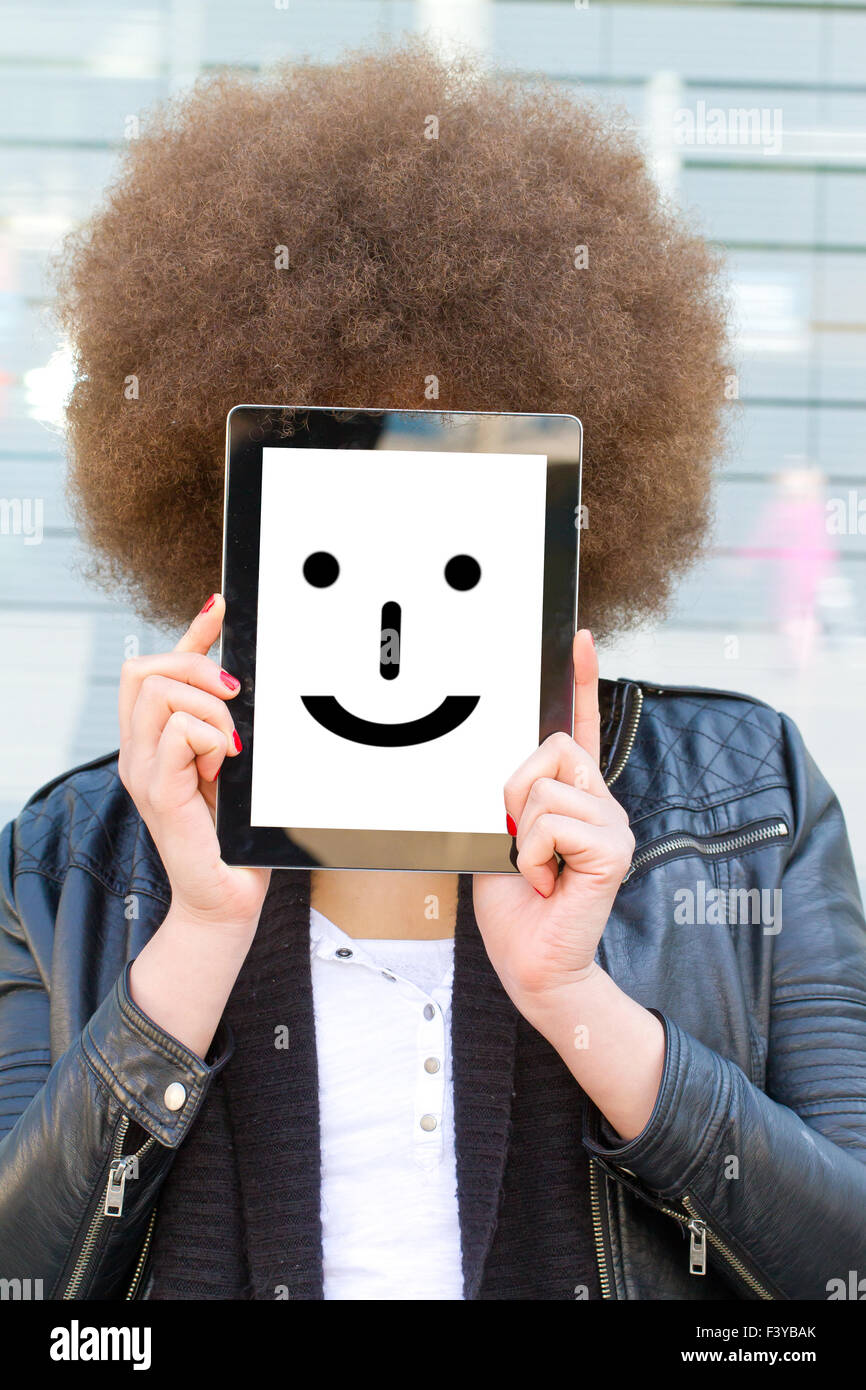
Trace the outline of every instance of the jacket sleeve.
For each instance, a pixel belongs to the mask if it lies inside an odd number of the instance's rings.
[[[231,1035],[226,1025],[220,1026],[206,1062],[159,1028],[137,1008],[128,991],[129,964],[70,1048],[51,1066],[49,1040],[49,980],[43,978],[28,942],[26,923],[16,904],[16,881],[13,874],[15,827],[12,823],[0,835],[0,1279],[22,1282],[20,1296],[52,1298],[123,1298],[129,1289],[162,1183],[214,1077],[232,1053]]]
[[[586,1146],[609,1172],[655,1205],[677,1210],[684,1224],[693,1213],[705,1223],[710,1261],[742,1296],[817,1300],[863,1296],[866,1291],[866,926],[841,808],[789,720],[782,718],[793,806],[794,832],[782,881],[783,926],[775,941],[765,1094],[735,1064],[702,1044],[665,1015],[666,1051],[662,1081],[654,1110],[642,1134],[621,1145],[596,1112],[585,1134]]]

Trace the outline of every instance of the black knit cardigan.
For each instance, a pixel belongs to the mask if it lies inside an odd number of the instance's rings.
[[[323,1299],[318,1079],[311,979],[309,923],[310,876],[302,870],[274,871],[255,941],[227,1006],[226,1017],[235,1034],[236,1053],[215,1082],[163,1185],[154,1233],[152,1271],[145,1296],[156,1299]],[[456,930],[452,1030],[455,1139],[464,1286],[466,1299],[583,1299],[600,1297],[591,1223],[587,1161],[581,1140],[583,1093],[557,1053],[514,1009],[490,964],[473,915],[470,876],[460,876]],[[275,1046],[276,1031],[288,1027],[288,1048]]]

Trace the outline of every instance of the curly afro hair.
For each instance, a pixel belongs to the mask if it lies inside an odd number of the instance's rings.
[[[408,39],[384,51],[351,53],[335,65],[284,64],[264,76],[219,73],[151,114],[93,220],[67,240],[58,268],[58,316],[71,341],[77,370],[67,415],[71,505],[93,557],[88,574],[159,624],[183,624],[220,578],[225,417],[240,401],[431,409],[424,384],[438,377],[438,408],[576,413],[584,421],[587,528],[582,535],[581,620],[602,635],[663,611],[674,579],[698,556],[708,528],[713,462],[720,449],[724,403],[725,299],[718,256],[659,197],[624,119],[554,86],[494,77],[466,58],[447,60],[422,41]]]

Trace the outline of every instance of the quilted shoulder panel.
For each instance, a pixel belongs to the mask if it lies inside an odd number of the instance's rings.
[[[644,697],[633,748],[616,786],[617,797],[627,802],[632,817],[670,804],[702,808],[767,787],[789,785],[780,714],[759,700],[735,693],[688,687],[661,687],[637,680]]]
[[[15,822],[16,874],[32,871],[63,881],[70,866],[81,867],[98,877],[109,889],[122,895],[135,891],[147,892],[168,901],[170,890],[154,844],[130,797],[119,778],[116,751],[74,769],[46,784],[30,798]]]

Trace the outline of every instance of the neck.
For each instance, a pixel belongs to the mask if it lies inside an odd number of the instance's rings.
[[[357,938],[388,939],[437,939],[454,937],[458,889],[458,874],[406,873],[316,870],[311,875],[311,905],[348,935]]]

